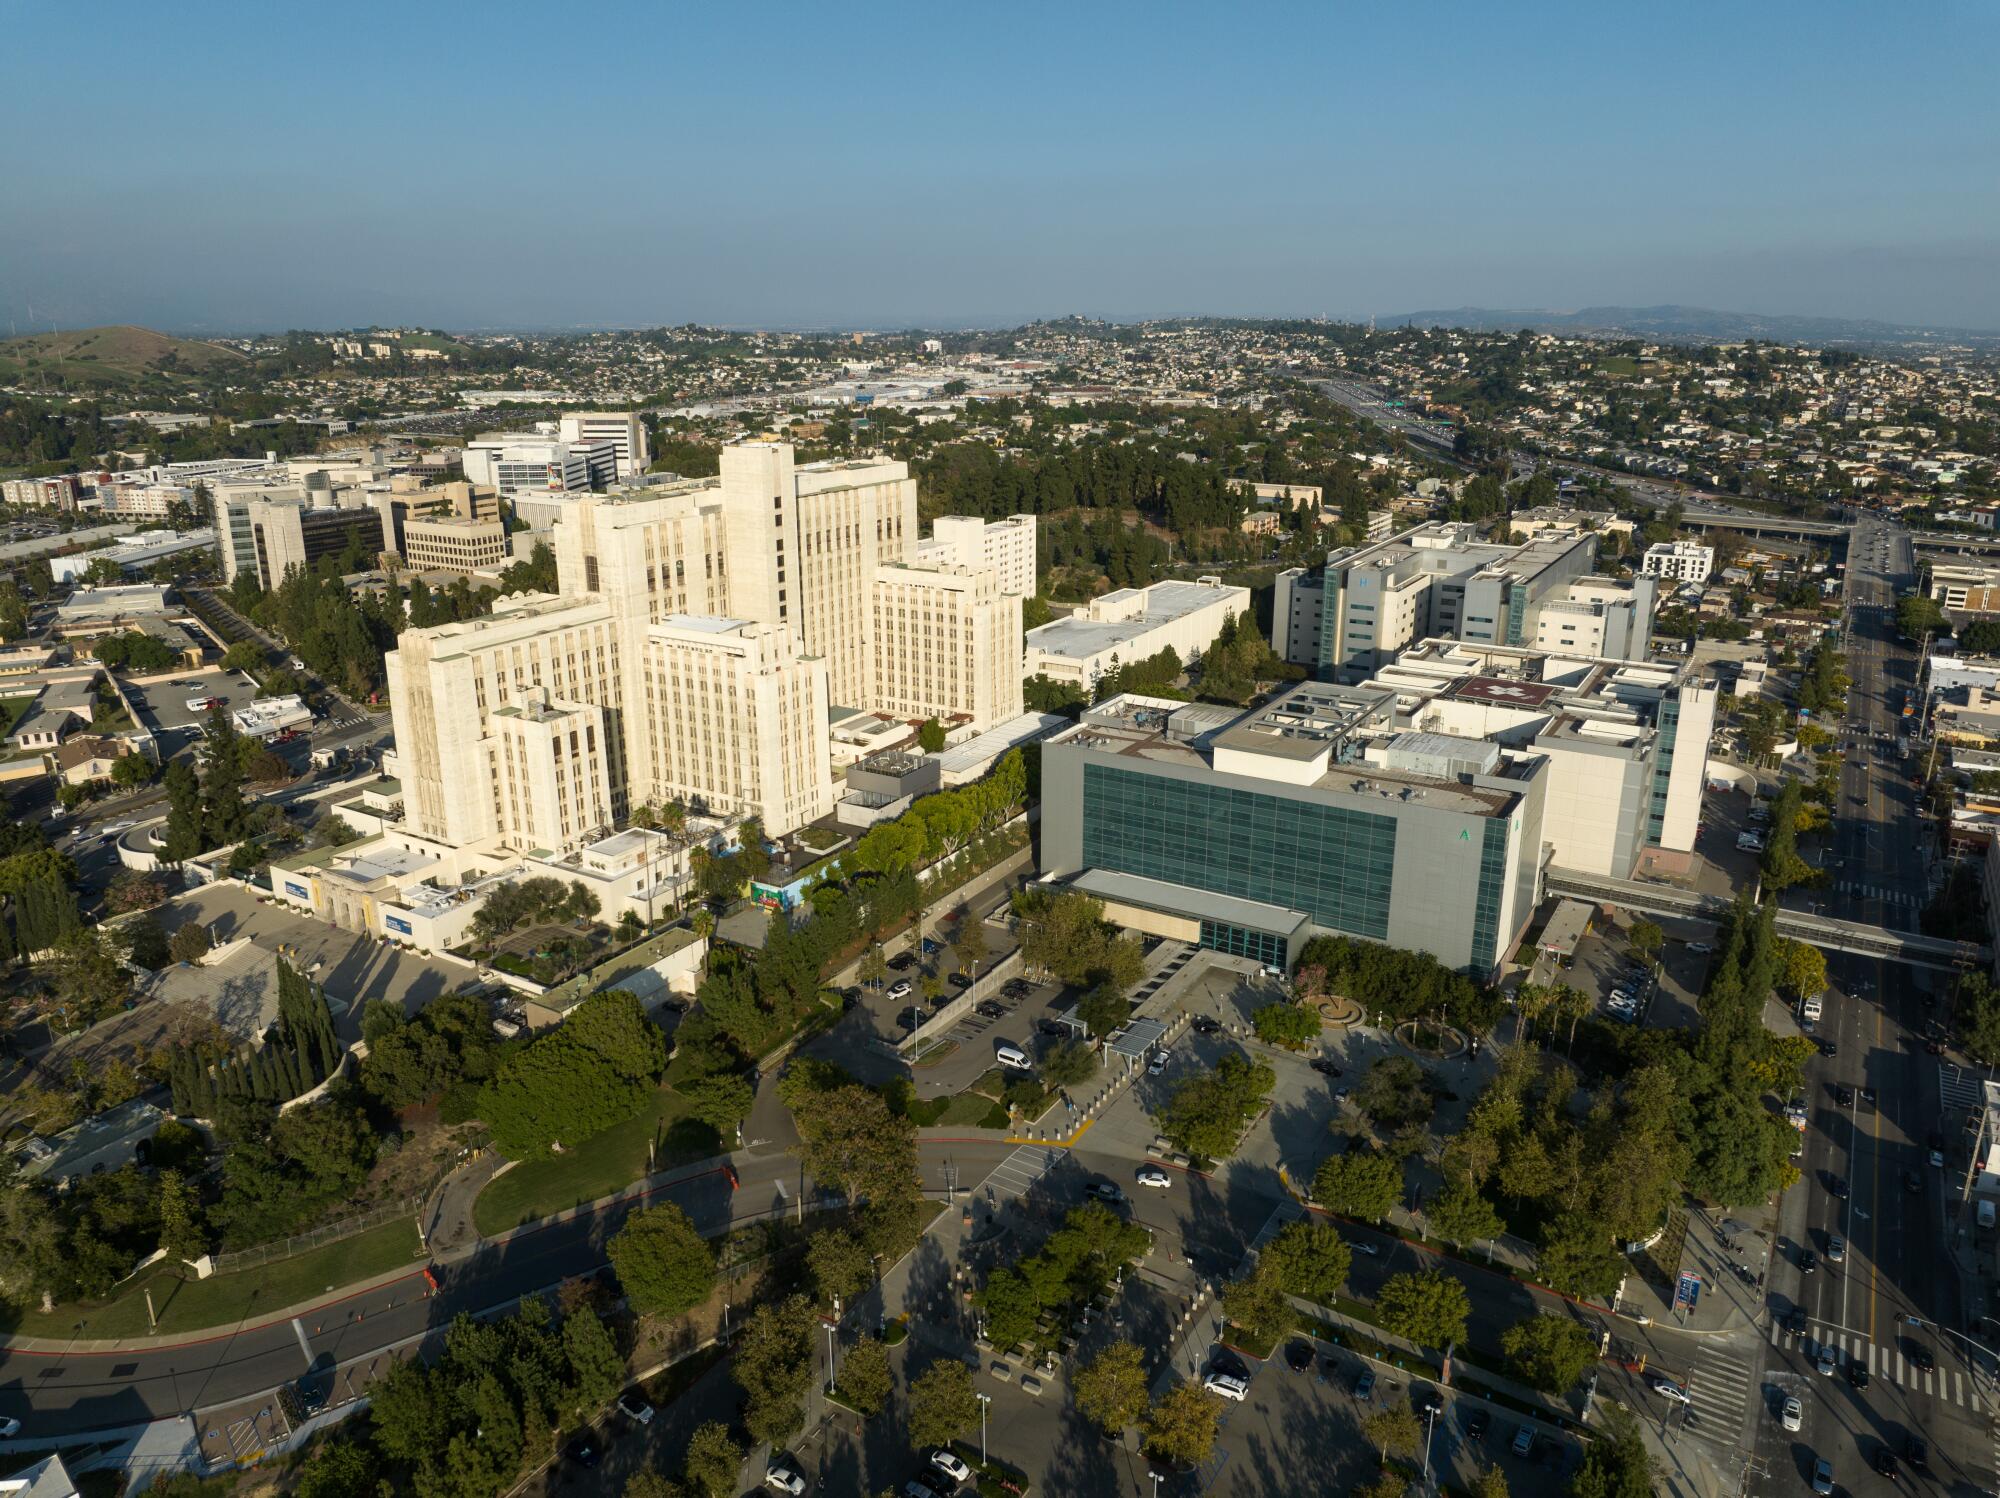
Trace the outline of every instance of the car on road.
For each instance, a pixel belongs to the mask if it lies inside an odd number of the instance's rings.
[[[1922,1191],[1922,1179],[1916,1171],[1907,1169],[1902,1172],[1902,1182],[1905,1192],[1909,1194],[1916,1194]]]
[[[1847,1368],[1847,1374],[1850,1385],[1857,1390],[1862,1390],[1867,1388],[1871,1376],[1864,1361],[1857,1359],[1850,1359]]]
[[[1161,1166],[1148,1164],[1139,1168],[1135,1176],[1137,1183],[1143,1186],[1162,1189],[1170,1188],[1172,1183],[1172,1175]]]
[[[1476,1444],[1482,1442],[1490,1426],[1490,1412],[1482,1408],[1473,1411],[1467,1421],[1465,1434],[1468,1441]]]
[[[1827,1262],[1836,1264],[1844,1262],[1846,1254],[1846,1247],[1844,1239],[1838,1235],[1831,1235],[1828,1240],[1827,1249]]]
[[[1785,1397],[1780,1414],[1780,1422],[1783,1429],[1789,1432],[1796,1432],[1802,1429],[1802,1403],[1796,1395]]]
[[[933,1452],[929,1459],[931,1466],[958,1483],[966,1482],[972,1475],[969,1465],[956,1455],[948,1450],[940,1449]]]
[[[1344,1074],[1343,1069],[1324,1056],[1312,1058],[1309,1064],[1314,1071],[1330,1077],[1339,1077]]]
[[[1927,1345],[1912,1341],[1906,1344],[1906,1350],[1909,1361],[1922,1372],[1928,1373],[1934,1371],[1935,1363],[1933,1354]]]
[[[1213,1035],[1221,1033],[1223,1027],[1219,1021],[1209,1016],[1199,1015],[1192,1018],[1191,1027],[1198,1033],[1204,1035]]]
[[[579,1433],[568,1441],[563,1448],[564,1457],[575,1464],[587,1469],[596,1467],[601,1459],[601,1454],[593,1438],[587,1433]]]
[[[1837,1199],[1848,1199],[1850,1192],[1849,1183],[1845,1177],[1839,1176],[1833,1176],[1828,1184],[1829,1194]]]
[[[1899,1479],[1899,1464],[1895,1454],[1886,1443],[1877,1445],[1872,1460],[1872,1466],[1876,1473],[1893,1481]]]
[[[1377,1374],[1371,1369],[1364,1368],[1360,1373],[1353,1387],[1354,1397],[1361,1400],[1371,1399],[1375,1386]]]
[[[1795,1305],[1785,1314],[1784,1323],[1786,1331],[1796,1334],[1803,1333],[1807,1328],[1809,1318],[1803,1306]]]
[[[1315,1355],[1312,1346],[1302,1340],[1295,1339],[1287,1345],[1285,1357],[1287,1364],[1294,1372],[1303,1373],[1312,1369]]]
[[[1831,1464],[1826,1458],[1815,1459],[1811,1480],[1812,1491],[1819,1495],[1831,1495],[1834,1491],[1833,1477]]]
[[[617,1409],[627,1418],[642,1426],[650,1424],[654,1417],[654,1408],[635,1390],[622,1394],[617,1401]]]
[[[1837,1357],[1833,1346],[1822,1343],[1818,1349],[1815,1364],[1818,1372],[1824,1376],[1832,1376],[1837,1370]]]
[[[1823,1057],[1830,1058],[1837,1056],[1838,1052],[1837,1043],[1829,1039],[1822,1038],[1818,1043],[1819,1054]]]
[[[1247,1380],[1233,1373],[1221,1372],[1212,1372],[1204,1378],[1203,1388],[1209,1392],[1239,1403],[1246,1398],[1249,1386]]]
[[[1654,1392],[1673,1402],[1686,1403],[1690,1402],[1688,1391],[1668,1377],[1655,1375],[1649,1379],[1649,1384]]]
[[[1818,1257],[1815,1251],[1808,1249],[1802,1249],[1798,1256],[1797,1267],[1802,1275],[1810,1275],[1816,1272],[1818,1267]]]
[[[1854,1089],[1845,1085],[1838,1085],[1835,1089],[1835,1095],[1837,1106],[1844,1108],[1852,1108],[1856,1100]]]
[[[11,1417],[0,1417],[0,1439],[11,1438],[18,1434],[22,1427],[19,1419]]]
[[[1715,950],[1710,943],[1699,941],[1687,942],[1687,951],[1699,955],[1709,955]]]
[[[804,1475],[782,1458],[773,1458],[767,1467],[764,1485],[775,1490],[787,1493],[796,1498],[806,1492]]]
[[[1514,1456],[1525,1459],[1532,1455],[1537,1436],[1531,1426],[1523,1424],[1518,1427],[1510,1448]]]
[[[1126,1201],[1125,1195],[1119,1187],[1112,1183],[1104,1181],[1090,1181],[1084,1188],[1086,1195],[1108,1204],[1121,1205]]]

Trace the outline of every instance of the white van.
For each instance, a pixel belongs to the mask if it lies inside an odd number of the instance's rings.
[[[1805,1022],[1809,1024],[1817,1023],[1821,1019],[1823,1011],[1822,997],[1815,995],[1804,999],[1802,1007],[1802,1013]]]
[[[1032,1061],[1024,1051],[1010,1044],[1001,1044],[996,1051],[996,1058],[1001,1065],[1020,1070],[1032,1070]]]

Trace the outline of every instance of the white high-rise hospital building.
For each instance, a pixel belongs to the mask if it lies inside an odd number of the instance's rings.
[[[387,666],[408,827],[443,842],[560,851],[624,821],[634,806],[677,800],[721,816],[759,816],[768,835],[780,835],[830,811],[833,800],[826,729],[832,705],[990,727],[1022,713],[1022,594],[1034,587],[1032,517],[1025,518],[1028,572],[986,564],[981,536],[959,530],[950,559],[918,554],[916,485],[903,462],[873,458],[795,466],[789,444],[750,441],[724,448],[720,476],[576,497],[554,529],[560,593],[502,600],[491,617],[405,632]],[[1016,563],[1022,527],[1009,520],[1002,550]]]

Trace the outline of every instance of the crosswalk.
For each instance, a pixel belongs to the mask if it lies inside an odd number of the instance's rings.
[[[1874,899],[1888,905],[1919,910],[1926,902],[1924,896],[1901,890],[1887,889],[1879,886],[1852,881],[1841,881],[1834,886],[1837,892],[1856,897]]]
[[[1952,1065],[1939,1065],[1939,1085],[1941,1109],[1946,1111],[1979,1109],[1984,1107],[1984,1080],[1978,1073]]]
[[[1756,1370],[1742,1358],[1725,1350],[1711,1339],[1702,1343],[1687,1383],[1690,1409],[1700,1418],[1685,1431],[1687,1435],[1731,1449],[1737,1444],[1756,1383]]]
[[[1770,1334],[1773,1344],[1815,1358],[1822,1347],[1834,1348],[1842,1377],[1851,1362],[1866,1367],[1871,1375],[1899,1386],[1978,1413],[1998,1409],[1990,1393],[1983,1393],[1960,1367],[1940,1367],[1925,1371],[1907,1359],[1899,1346],[1883,1344],[1838,1327],[1812,1325],[1805,1333],[1793,1333],[1774,1327]]]
[[[1047,1146],[1024,1145],[1017,1148],[990,1173],[982,1184],[991,1190],[1013,1196],[1023,1195],[1052,1168],[1060,1157],[1060,1152]]]

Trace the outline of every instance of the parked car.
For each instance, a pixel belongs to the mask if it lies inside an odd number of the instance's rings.
[[[989,1000],[980,1002],[976,1007],[975,1012],[983,1017],[993,1019],[1003,1018],[1008,1012],[1006,1007],[994,1001]]]
[[[1372,1369],[1364,1368],[1356,1379],[1353,1389],[1353,1394],[1357,1399],[1366,1400],[1372,1398],[1377,1376]]]
[[[1122,1204],[1127,1200],[1122,1190],[1113,1183],[1101,1181],[1093,1181],[1086,1184],[1085,1189],[1086,1194],[1098,1200],[1115,1205]]]
[[[1833,1478],[1831,1464],[1827,1459],[1821,1458],[1815,1460],[1811,1482],[1812,1491],[1824,1498],[1834,1492]]]
[[[940,1449],[933,1452],[929,1459],[931,1465],[957,1482],[962,1483],[970,1479],[972,1474],[969,1465],[949,1450]]]
[[[954,972],[949,975],[947,980],[950,985],[961,990],[969,988],[974,981],[972,977],[962,972]]]
[[[0,1417],[0,1439],[11,1438],[18,1434],[22,1427],[19,1419],[11,1417]]]
[[[1312,1346],[1302,1340],[1295,1339],[1286,1346],[1286,1363],[1294,1372],[1303,1373],[1312,1369],[1315,1355]]]
[[[1796,1432],[1802,1429],[1802,1403],[1796,1395],[1786,1397],[1781,1410],[1780,1419],[1782,1428],[1789,1432]]]
[[[1213,1372],[1205,1377],[1203,1386],[1209,1392],[1240,1403],[1247,1395],[1248,1381],[1235,1374],[1222,1372]]]
[[[1329,1077],[1339,1077],[1344,1075],[1343,1069],[1327,1057],[1321,1056],[1312,1059],[1309,1064],[1314,1071]]]
[[[1170,1188],[1172,1183],[1171,1174],[1161,1166],[1148,1164],[1139,1168],[1135,1176],[1137,1183],[1143,1186],[1162,1189]]]
[[[1214,1035],[1220,1033],[1223,1027],[1219,1021],[1211,1017],[1199,1014],[1192,1019],[1191,1026],[1197,1033],[1205,1035]]]
[[[1482,1443],[1490,1425],[1490,1412],[1483,1408],[1473,1410],[1467,1422],[1466,1429],[1466,1438],[1473,1443]]]
[[[635,1389],[621,1395],[617,1401],[617,1407],[620,1413],[642,1426],[650,1424],[654,1416],[654,1409]]]
[[[1158,1075],[1165,1071],[1169,1063],[1170,1057],[1170,1052],[1164,1049],[1156,1049],[1152,1054],[1148,1063],[1148,1075]]]
[[[775,1490],[784,1492],[796,1498],[806,1492],[804,1475],[781,1458],[773,1458],[767,1468],[764,1485]]]
[[[898,1000],[909,997],[913,990],[912,984],[907,980],[898,980],[888,989],[888,997]]]
[[[1516,1457],[1525,1459],[1531,1455],[1535,1446],[1536,1434],[1530,1426],[1523,1424],[1518,1427],[1510,1448]]]
[[[568,1440],[563,1449],[564,1457],[579,1466],[589,1469],[597,1466],[601,1458],[601,1454],[591,1436],[586,1433],[580,1433]]]

